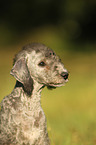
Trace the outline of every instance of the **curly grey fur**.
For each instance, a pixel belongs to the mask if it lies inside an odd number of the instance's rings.
[[[12,70],[11,71],[11,75],[12,75],[17,79],[15,87],[10,95],[6,96],[2,101],[1,103],[0,120],[0,145],[49,145],[50,143],[47,131],[46,119],[44,113],[42,109],[40,100],[41,98],[41,93],[42,89],[44,86],[53,87],[59,87],[65,85],[63,84],[69,80],[63,76],[65,75],[60,75],[63,73],[68,71],[64,68],[64,66],[60,61],[59,57],[49,48],[42,44],[38,43],[33,43],[28,45],[27,45],[15,56]]]

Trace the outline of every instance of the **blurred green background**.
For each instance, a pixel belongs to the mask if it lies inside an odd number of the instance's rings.
[[[56,0],[13,0],[15,1],[10,0],[6,1],[4,0],[0,2],[0,102],[3,98],[3,97],[10,93],[14,87],[15,83],[15,79],[10,75],[10,71],[12,67],[12,63],[14,55],[21,49],[23,45],[32,42],[40,42],[45,44],[52,48],[61,58],[66,67],[70,73],[69,82],[63,87],[50,91],[45,88],[42,93],[42,98],[41,103],[47,118],[48,130],[51,141],[51,145],[96,145],[96,81],[96,0]]]

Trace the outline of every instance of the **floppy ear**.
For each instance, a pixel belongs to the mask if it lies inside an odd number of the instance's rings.
[[[20,58],[22,59],[17,60],[14,65],[10,73],[12,75],[16,78],[16,80],[23,84],[24,88],[24,90],[28,93],[26,94],[31,95],[33,88],[33,81],[28,70],[28,68],[26,62],[24,58]]]

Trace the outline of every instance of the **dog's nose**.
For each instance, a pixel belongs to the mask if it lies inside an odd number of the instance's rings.
[[[62,72],[61,75],[66,81],[68,78],[68,74],[69,76],[68,72]]]

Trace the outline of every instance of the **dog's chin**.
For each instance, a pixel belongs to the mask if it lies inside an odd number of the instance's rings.
[[[47,85],[47,88],[50,89],[54,89],[58,87],[64,86],[65,83],[62,84],[60,83],[56,84],[51,84]]]
[[[56,89],[56,87],[52,86],[47,86],[47,87],[49,90]]]
[[[58,83],[50,83],[46,85],[48,89],[54,89],[58,87],[64,86],[68,81],[68,79],[64,80],[62,82]]]
[[[60,87],[66,85],[64,84],[68,82],[68,79],[67,79],[65,80],[61,83],[51,83],[46,86],[49,88],[55,88]]]

